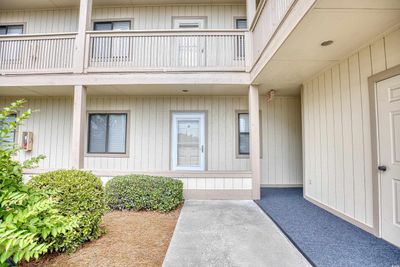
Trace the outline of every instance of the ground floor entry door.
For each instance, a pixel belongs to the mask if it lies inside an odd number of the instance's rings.
[[[400,75],[399,75],[377,83],[377,94],[378,150],[378,155],[379,163],[378,170],[380,174],[381,202],[381,228],[382,238],[400,247]]]
[[[176,112],[172,114],[172,170],[205,170],[205,114],[198,112]]]

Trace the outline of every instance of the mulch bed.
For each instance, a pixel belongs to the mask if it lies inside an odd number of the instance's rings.
[[[103,219],[103,226],[105,227],[106,233],[99,239],[85,244],[72,254],[49,254],[42,257],[37,261],[21,264],[18,266],[29,267],[40,267],[44,266],[59,267],[89,267],[87,266],[106,267],[133,266],[137,267],[144,266],[161,266],[170,242],[178,218],[180,213],[180,208],[170,213],[144,212],[129,212],[115,211],[107,213]]]

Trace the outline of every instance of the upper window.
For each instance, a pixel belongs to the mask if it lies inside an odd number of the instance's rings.
[[[88,153],[97,153],[122,154],[126,153],[127,120],[127,113],[93,113],[89,114],[88,149]]]
[[[129,21],[103,21],[101,22],[95,22],[94,25],[94,30],[97,31],[103,31],[122,30],[130,30],[131,28],[131,22]]]
[[[0,35],[13,35],[22,34],[23,32],[23,25],[0,25]]]
[[[249,155],[249,148],[250,144],[249,143],[249,114],[247,113],[238,113],[238,154],[241,155]]]
[[[185,17],[176,17],[174,18],[173,19],[173,28],[176,29],[204,29],[206,25],[206,20],[205,18]]]
[[[235,28],[238,29],[247,29],[247,19],[243,18],[238,18],[240,19],[236,19],[235,22]]]
[[[15,130],[11,132],[8,135],[3,138],[2,142],[0,142],[0,145],[8,144],[13,143],[15,142],[16,132]],[[4,121],[5,124],[9,124],[11,122],[15,121],[15,120],[17,116],[16,114],[12,114],[8,116],[7,116]],[[0,125],[0,128],[2,128],[2,125]]]

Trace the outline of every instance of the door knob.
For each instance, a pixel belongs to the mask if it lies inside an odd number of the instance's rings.
[[[387,170],[387,167],[383,165],[379,166],[378,165],[378,170],[380,171],[384,171],[383,172]]]

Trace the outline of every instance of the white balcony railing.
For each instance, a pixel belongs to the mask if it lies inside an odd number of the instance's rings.
[[[87,71],[115,71],[119,70],[124,71],[139,70],[179,70],[183,71],[187,70],[192,71],[210,70],[221,71],[243,71],[245,68],[245,32],[236,30],[220,31],[200,30],[193,32],[177,30],[172,30],[168,31],[149,31],[90,32],[88,33],[87,60]]]
[[[74,45],[76,34],[72,33],[62,33],[60,34],[40,34],[28,35],[0,36],[0,73],[26,73],[49,72],[71,72],[73,65],[73,57]]]

